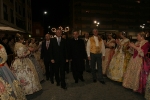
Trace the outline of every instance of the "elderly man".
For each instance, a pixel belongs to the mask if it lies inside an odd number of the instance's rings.
[[[98,34],[98,30],[97,29],[93,29],[93,36],[90,38],[89,39],[87,43],[87,52],[88,58],[91,62],[92,73],[93,77],[93,81],[94,83],[97,82],[96,69],[96,64],[97,62],[98,74],[98,81],[103,84],[105,84],[102,73],[102,60],[106,59],[105,58],[105,48],[104,43],[102,39],[103,38],[100,38]]]
[[[71,70],[72,68],[73,77],[75,81],[75,83],[78,83],[79,78],[83,83],[84,81],[83,75],[84,67],[84,61],[87,57],[85,47],[84,41],[83,40],[78,38],[79,34],[77,31],[74,31],[73,34],[73,38],[74,39],[70,40],[70,44],[69,49],[70,47],[70,54],[69,52],[70,56],[71,61],[72,59],[72,63]]]

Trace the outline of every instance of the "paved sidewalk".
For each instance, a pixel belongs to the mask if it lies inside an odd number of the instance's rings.
[[[27,99],[30,100],[145,100],[143,95],[139,94],[140,93],[135,93],[131,90],[123,88],[121,85],[121,83],[115,82],[112,81],[106,78],[105,77],[106,85],[104,85],[98,82],[93,84],[91,74],[84,72],[84,76],[85,82],[78,81],[80,82],[77,84],[75,84],[72,75],[72,73],[67,74],[66,76],[66,80],[68,89],[66,90],[61,89],[61,88],[56,86],[56,81],[53,85],[49,82],[51,81],[46,81],[42,83],[43,89],[43,90],[32,95],[27,96]]]

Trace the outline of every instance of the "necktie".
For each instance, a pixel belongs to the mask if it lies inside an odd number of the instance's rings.
[[[48,50],[49,44],[49,43],[48,41],[46,45],[46,46]]]
[[[58,37],[58,44],[60,47],[60,43],[61,39],[62,38]]]

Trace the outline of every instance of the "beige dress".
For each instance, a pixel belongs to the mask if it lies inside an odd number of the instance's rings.
[[[4,88],[4,91],[2,92],[0,92],[0,100],[26,100],[26,98],[23,90],[21,85],[20,84],[20,83],[14,75],[9,68],[5,63],[7,60],[7,55],[4,47],[0,44],[0,83],[3,84]]]
[[[14,74],[15,74],[17,78],[20,82],[23,87],[23,91],[24,90],[26,95],[33,94],[33,93],[38,91],[42,89],[41,85],[39,81],[38,75],[36,71],[35,67],[31,60],[27,57],[23,57],[24,55],[28,53],[29,54],[28,48],[24,45],[22,43],[18,43],[18,41],[15,45],[15,46],[14,50],[17,56],[13,63],[12,64],[12,70]]]
[[[112,80],[120,82],[122,82],[124,73],[126,71],[126,67],[128,66],[126,66],[128,62],[128,60],[130,57],[131,56],[128,51],[128,47],[127,44],[129,43],[129,39],[125,38],[127,39],[121,40],[120,39],[121,43],[120,47],[115,50],[115,54],[113,56],[109,65],[107,73],[107,77],[111,79]]]

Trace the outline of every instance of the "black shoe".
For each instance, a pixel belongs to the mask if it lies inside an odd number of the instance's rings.
[[[63,88],[65,90],[67,90],[67,87],[65,85],[64,87],[60,87]]]
[[[92,81],[95,83],[98,81],[95,79]]]
[[[78,83],[78,80],[75,80],[75,83]]]
[[[60,83],[57,83],[57,86],[60,86]]]
[[[105,82],[103,81],[99,81],[100,83],[105,84]]]

